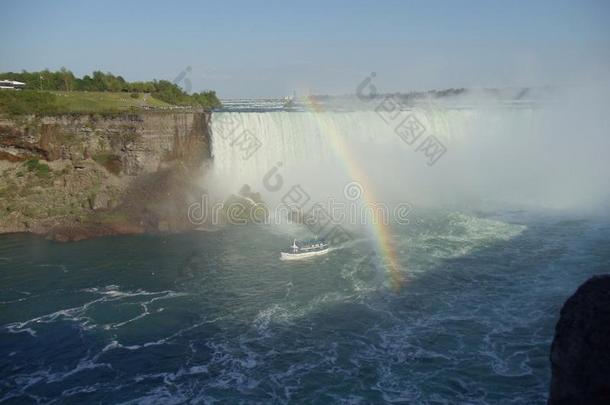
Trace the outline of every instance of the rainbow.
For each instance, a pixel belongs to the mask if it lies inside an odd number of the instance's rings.
[[[348,175],[362,186],[362,192],[361,196],[365,204],[370,204],[372,205],[378,201],[375,197],[375,190],[372,182],[368,179],[366,174],[362,171],[350,152],[350,148],[344,137],[339,134],[335,128],[330,127],[316,115],[325,112],[322,106],[311,96],[306,96],[306,104],[308,110],[314,114],[318,126],[323,133],[326,134],[335,153],[339,159],[344,165]],[[369,225],[371,231],[387,272],[391,288],[396,291],[400,289],[404,283],[396,250],[393,241],[389,225],[384,223],[384,218],[381,217],[380,213],[373,209],[372,212],[373,218]]]

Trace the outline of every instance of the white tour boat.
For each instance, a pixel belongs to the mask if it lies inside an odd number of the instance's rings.
[[[299,242],[295,239],[292,246],[291,246],[285,251],[281,251],[281,260],[296,260],[316,256],[325,254],[329,252],[329,243],[323,240],[316,240]]]

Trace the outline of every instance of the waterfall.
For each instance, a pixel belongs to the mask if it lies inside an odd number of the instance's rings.
[[[375,162],[379,160],[397,163],[413,160],[414,156],[405,156],[413,147],[402,141],[395,131],[396,124],[388,123],[375,111],[344,112],[296,112],[277,111],[273,112],[227,112],[215,113],[212,118],[212,148],[215,176],[234,189],[245,183],[255,186],[260,183],[263,176],[275,165],[281,163],[284,172],[292,175],[295,182],[312,182],[311,188],[336,180],[346,181],[352,178],[348,164],[355,165],[374,175],[387,176]],[[423,126],[432,124],[444,130],[435,133],[447,141],[449,133],[446,124],[435,123],[420,112],[403,113],[405,117],[410,114],[416,117]],[[337,149],[345,147],[343,158]],[[348,154],[350,162],[345,162],[345,154]],[[247,137],[254,137],[250,142],[246,141]],[[423,132],[421,139],[428,135]]]
[[[559,206],[566,200],[575,201],[574,192],[581,180],[565,167],[564,161],[574,152],[567,145],[563,145],[554,155],[549,152],[570,141],[569,134],[562,134],[562,121],[547,108],[500,106],[479,106],[463,108],[418,108],[389,113],[379,110],[341,112],[337,111],[314,112],[306,111],[230,112],[214,112],[211,121],[214,168],[209,184],[225,193],[235,192],[243,183],[264,194],[263,178],[273,167],[279,167],[284,180],[290,184],[301,184],[321,199],[340,196],[347,181],[358,180],[356,171],[364,174],[379,198],[394,201],[406,200],[428,204],[461,204],[479,206],[495,203]],[[439,159],[432,162],[422,146],[428,136],[434,136],[446,150]],[[414,136],[408,139],[409,131],[398,127],[402,120],[423,134],[413,143]],[[589,175],[591,170],[586,161],[579,161],[578,174]]]

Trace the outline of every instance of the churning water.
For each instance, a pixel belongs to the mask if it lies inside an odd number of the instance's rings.
[[[412,225],[392,228],[408,280],[400,291],[392,292],[366,237],[352,241],[317,259],[294,263],[278,261],[278,250],[298,231],[289,227],[257,225],[169,236],[116,237],[62,245],[26,236],[2,236],[0,252],[1,400],[11,403],[153,402],[178,403],[191,399],[200,402],[249,400],[253,402],[357,402],[403,401],[439,403],[544,403],[549,379],[549,348],[561,303],[589,276],[607,270],[610,260],[608,225],[551,218],[533,220],[515,214],[510,218],[480,218],[445,212],[434,212],[415,218]]]

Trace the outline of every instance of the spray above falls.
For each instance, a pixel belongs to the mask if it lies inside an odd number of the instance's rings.
[[[317,110],[284,111],[279,108],[273,111],[219,112],[213,114],[211,123],[214,170],[209,180],[211,187],[221,194],[233,192],[245,183],[260,191],[273,202],[274,196],[261,185],[265,175],[275,167],[292,183],[305,185],[314,199],[342,198],[344,185],[353,180],[346,165],[366,174],[378,197],[388,204],[406,200],[415,204],[480,209],[504,207],[570,209],[594,209],[604,204],[607,194],[595,172],[607,167],[599,151],[609,141],[601,136],[601,122],[591,119],[585,124],[586,134],[573,132],[565,123],[567,116],[562,113],[568,108],[560,103],[529,105],[511,105],[464,100],[460,105],[445,106],[437,104],[400,110],[401,117],[412,117],[424,127],[423,139],[430,134],[436,137],[447,150],[432,166],[427,156],[400,136],[395,125],[383,116],[379,109],[352,111]],[[236,131],[250,133],[261,145],[250,155],[244,156],[243,148],[230,137]],[[577,142],[584,137],[590,137],[595,143]]]

